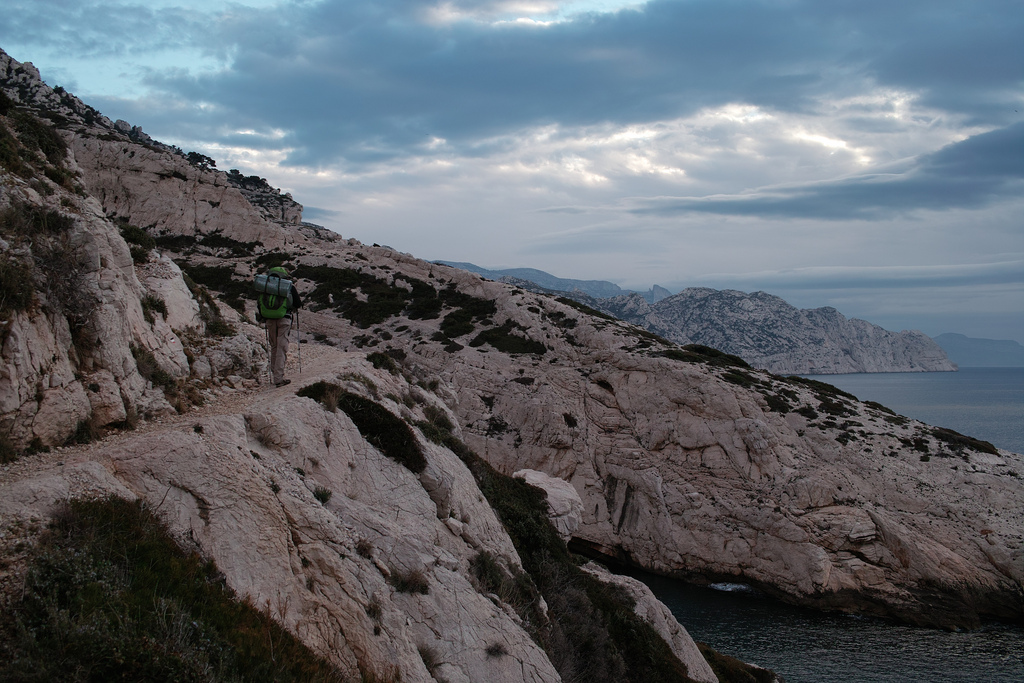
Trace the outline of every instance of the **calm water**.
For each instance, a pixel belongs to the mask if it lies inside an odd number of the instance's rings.
[[[808,377],[831,384],[864,400],[876,401],[903,415],[937,426],[946,427],[972,437],[988,441],[998,447],[1024,454],[1024,368],[964,368],[957,372],[929,373],[894,373],[827,375],[812,375]]]
[[[646,574],[637,574],[671,610],[695,640],[706,642],[721,652],[774,670],[789,683],[1019,683],[1024,680],[1024,629],[996,624],[976,631],[952,632],[896,625],[876,619],[826,614],[786,605],[758,594],[747,592],[727,592],[682,584],[673,580]]]
[[[955,633],[896,625],[881,620],[821,613],[786,605],[761,595],[745,591],[714,590],[646,574],[637,574],[673,612],[694,638],[708,643],[719,651],[775,670],[789,683],[931,683],[937,681],[957,683],[1024,683],[1024,628],[994,625],[975,631]],[[955,373],[896,373],[811,376],[867,400],[877,401],[897,412],[937,426],[946,427],[1021,454],[1024,450],[1024,368],[966,368]]]

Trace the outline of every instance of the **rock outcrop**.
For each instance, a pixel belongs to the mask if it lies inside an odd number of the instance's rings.
[[[36,285],[32,298],[6,308],[0,400],[5,450],[37,451],[0,470],[0,522],[9,528],[46,515],[53,501],[87,492],[145,498],[180,537],[217,562],[232,589],[267,608],[292,632],[348,672],[363,666],[411,680],[559,680],[558,670],[508,602],[475,584],[471,563],[485,552],[511,573],[523,562],[458,451],[469,447],[501,474],[525,470],[552,493],[552,511],[579,547],[660,573],[698,580],[746,581],[792,602],[947,626],[976,624],[982,618],[1024,619],[1024,458],[962,435],[909,420],[823,385],[768,375],[714,350],[686,350],[634,326],[554,298],[283,220],[269,220],[215,172],[121,132],[97,135],[83,118],[59,127],[64,156],[37,154],[25,174],[3,170],[0,207],[7,211],[0,257]],[[258,389],[265,356],[251,301],[240,300],[256,259],[289,263],[310,309],[302,313],[304,374],[292,363],[289,389]],[[335,382],[412,426],[427,463],[417,475],[383,455],[346,416],[293,393],[319,380]],[[70,252],[76,292],[88,307],[69,307],[37,260],[59,246]],[[20,87],[30,70],[3,57],[0,84],[15,102],[51,102],[40,85]],[[637,608],[661,625],[677,652],[689,651],[684,632],[637,595]],[[37,452],[75,439],[82,422],[108,439],[65,451]],[[400,592],[388,578],[418,572],[428,593]],[[149,251],[125,240],[131,226],[165,241]],[[187,281],[180,271],[210,274],[206,288]]]
[[[560,676],[535,632],[511,606],[478,582],[473,562],[484,555],[508,574],[523,573],[517,550],[464,463],[451,450],[418,437],[427,462],[418,475],[382,454],[343,413],[329,410],[286,389],[255,393],[265,361],[260,330],[249,323],[252,311],[235,310],[186,277],[178,263],[216,271],[232,257],[317,245],[317,258],[359,253],[360,244],[338,252],[337,236],[305,223],[290,197],[257,202],[250,194],[272,195],[261,182],[241,193],[239,182],[158,143],[123,121],[112,124],[66,93],[52,92],[38,80],[38,72],[1,54],[0,134],[29,164],[2,169],[0,192],[3,274],[16,273],[28,295],[4,306],[3,359],[0,394],[4,463],[18,450],[21,458],[0,468],[0,543],[40,524],[68,497],[114,495],[145,500],[185,545],[214,560],[232,589],[267,612],[347,675],[367,679],[423,681],[560,681]],[[303,384],[319,380],[338,383],[412,423],[454,418],[441,399],[411,383],[409,375],[373,368],[363,352],[345,353],[326,345],[306,354],[317,369]],[[59,154],[41,154],[18,126],[25,121],[46,132]],[[250,270],[235,263],[227,269],[248,278]],[[18,565],[4,560],[6,580]],[[54,131],[40,116],[61,123]],[[571,521],[579,522],[578,496]],[[214,409],[196,410],[212,399]],[[575,490],[560,482],[571,500]]]
[[[864,320],[847,318],[834,308],[797,309],[779,297],[762,292],[746,293],[733,290],[717,290],[706,288],[689,288],[650,304],[643,296],[633,294],[607,299],[583,299],[588,305],[649,330],[679,344],[702,344],[739,356],[754,366],[778,374],[840,374],[847,373],[956,371],[956,367],[934,341],[919,331],[891,332]]]

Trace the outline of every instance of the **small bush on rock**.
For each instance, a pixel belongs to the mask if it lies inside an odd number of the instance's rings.
[[[408,593],[429,594],[429,583],[427,578],[422,570],[417,569],[407,572],[393,570],[387,581],[400,593]]]
[[[212,562],[182,551],[148,508],[138,502],[109,498],[101,500],[73,500],[60,511],[32,557],[22,596],[0,619],[0,658],[4,680],[112,681],[117,680],[211,680],[342,681],[341,673],[315,655],[269,616],[235,597]]]
[[[357,395],[345,391],[337,385],[321,381],[300,389],[297,395],[314,399],[329,408],[329,403],[336,400],[336,407],[346,413],[359,430],[362,436],[386,456],[400,463],[414,473],[422,472],[426,466],[426,460],[421,449],[408,425],[381,405]]]

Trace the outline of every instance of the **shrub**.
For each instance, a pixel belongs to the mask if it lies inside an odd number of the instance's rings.
[[[75,219],[58,211],[22,203],[15,203],[0,212],[0,234],[5,235],[28,237],[35,243],[42,236],[53,236],[68,233],[74,225]]]
[[[791,406],[783,397],[772,394],[764,394],[769,410],[775,412],[784,414],[790,412]]]
[[[67,151],[67,145],[53,127],[25,111],[14,111],[11,116],[14,127],[22,144],[28,148],[42,152],[50,163],[56,165],[62,165]]]
[[[159,235],[154,238],[155,245],[163,249],[179,252],[183,252],[195,246],[197,240],[195,236],[189,235]]]
[[[14,313],[26,310],[32,304],[33,290],[33,281],[31,268],[22,261],[11,258],[7,252],[0,254],[0,316],[7,318]]]
[[[531,354],[542,355],[546,353],[547,347],[542,343],[513,333],[514,324],[510,321],[499,327],[492,328],[482,332],[469,342],[470,347],[478,347],[486,343],[497,350],[511,355],[522,354]]]
[[[262,254],[255,259],[254,264],[257,269],[268,269],[288,264],[293,257],[289,253],[274,251]]]
[[[961,453],[965,447],[977,451],[995,455],[999,453],[994,445],[989,442],[976,439],[959,433],[953,430],[945,428],[938,427],[931,430],[932,436],[948,445],[954,450]]]
[[[212,250],[229,250],[232,257],[245,257],[252,256],[255,248],[261,243],[255,241],[251,242],[242,242],[222,235],[220,230],[203,235],[199,238],[197,243],[202,246]]]
[[[791,375],[780,379],[787,382],[801,384],[812,388],[819,396],[819,400],[822,400],[819,395],[834,396],[839,396],[856,401],[857,397],[830,384],[816,380],[795,375]]]
[[[13,462],[18,458],[20,454],[6,433],[0,432],[0,464],[5,464]]]
[[[154,238],[141,228],[122,222],[120,229],[121,235],[129,245],[130,253],[134,263],[138,264],[146,262],[152,249],[156,246],[156,242]]]
[[[423,412],[427,421],[439,428],[446,431],[451,432],[455,427],[444,410],[432,404],[429,404],[424,407]]]
[[[152,382],[155,386],[159,386],[163,388],[165,392],[174,390],[177,386],[177,382],[174,377],[159,367],[153,354],[148,350],[133,345],[130,348],[137,365],[138,372],[145,379]]]
[[[326,266],[301,266],[293,271],[294,277],[312,280],[317,285],[308,298],[324,307],[329,307],[357,325],[365,329],[402,313],[411,297],[409,290],[391,285],[370,275],[351,269],[343,269]],[[433,288],[423,283],[418,283],[433,295]],[[360,291],[366,300],[360,300]],[[417,285],[413,282],[414,292]]]
[[[750,388],[756,385],[758,382],[751,374],[737,370],[730,370],[725,372],[721,375],[722,379],[726,381],[746,388]]]
[[[634,614],[632,601],[620,591],[606,585],[577,567],[547,517],[546,492],[521,480],[500,474],[452,435],[443,436],[444,444],[466,463],[482,491],[508,532],[522,560],[530,582],[549,605],[548,617],[541,614],[537,600],[530,605],[524,620],[532,635],[544,648],[564,680],[585,680],[597,683],[627,681],[687,681],[686,668],[672,653],[665,642],[649,625]],[[478,557],[477,566],[493,576]]]
[[[155,323],[155,318],[154,313],[160,313],[165,319],[168,313],[165,301],[156,295],[150,294],[146,294],[140,301],[142,308],[144,317],[147,322],[151,324]]]
[[[659,355],[670,359],[693,363],[704,363],[719,367],[732,367],[750,369],[750,365],[740,357],[726,353],[705,345],[697,344],[690,344],[681,347],[671,348],[661,351]]]
[[[421,449],[408,425],[381,405],[357,395],[345,391],[336,385],[321,381],[298,390],[297,395],[311,398],[327,406],[328,396],[336,396],[336,407],[344,411],[354,423],[364,438],[386,456],[401,464],[414,473],[421,473],[426,468],[426,460]]]
[[[245,301],[252,294],[250,283],[235,279],[235,271],[233,266],[215,266],[193,265],[184,267],[185,273],[196,283],[224,293],[223,302],[243,313],[245,309]]]
[[[316,486],[313,493],[315,499],[325,506],[333,495],[331,490],[321,486]]]
[[[422,570],[417,569],[406,572],[393,570],[387,581],[400,593],[417,593],[425,595],[429,593],[429,583],[427,578]]]
[[[706,644],[701,642],[696,643],[701,654],[709,664],[718,679],[724,683],[773,683],[777,680],[776,676],[772,671],[752,666],[733,657],[718,652]]]
[[[6,680],[210,680],[214,671],[218,680],[340,681],[341,673],[319,658],[269,616],[235,597],[213,563],[181,551],[149,509],[140,503],[110,498],[99,500],[72,500],[57,516],[32,557],[22,597],[0,623],[0,651]]]
[[[487,646],[485,650],[486,655],[490,658],[496,658],[508,655],[507,649],[503,643],[499,642],[495,642]]]
[[[573,308],[588,315],[610,321],[618,321],[615,317],[592,308],[574,300],[564,297],[557,297],[556,301]]]
[[[382,352],[373,352],[367,355],[367,359],[376,369],[383,369],[394,375],[398,375],[400,371],[398,366],[393,358],[387,354]]]

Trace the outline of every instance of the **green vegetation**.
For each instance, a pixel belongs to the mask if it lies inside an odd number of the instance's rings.
[[[5,662],[0,681],[22,681],[342,681],[341,673],[319,658],[264,613],[237,599],[212,563],[180,550],[150,510],[141,504],[111,497],[103,500],[72,500],[57,516],[32,559],[23,595],[0,622],[0,657]]]
[[[277,251],[263,253],[255,259],[254,264],[257,269],[268,269],[281,266],[287,267],[293,257],[288,253]]]
[[[565,297],[557,297],[556,301],[573,308],[588,315],[605,320],[618,322],[618,319],[610,315],[597,310],[569,298]]]
[[[989,453],[994,455],[999,453],[994,445],[989,442],[966,436],[950,429],[938,427],[931,430],[931,435],[940,441],[946,444],[953,450],[958,453],[962,453],[965,448],[969,448],[979,452]]]
[[[66,144],[53,127],[24,110],[17,109],[7,113],[22,145],[31,150],[41,152],[50,164],[57,166],[63,166],[67,149]]]
[[[475,323],[480,322],[495,314],[496,308],[494,301],[471,296],[457,292],[451,284],[447,289],[441,291],[439,297],[447,305],[455,308],[445,316],[440,325],[440,331],[445,338],[451,339],[471,333],[475,330]],[[449,343],[454,345],[454,341]]]
[[[754,377],[748,373],[738,370],[728,370],[721,375],[722,379],[728,382],[747,388],[751,388],[759,384],[759,381]]]
[[[230,257],[251,257],[256,247],[260,245],[258,241],[248,242],[242,242],[222,235],[220,230],[202,235],[196,243],[213,251],[230,250]]]
[[[152,325],[155,321],[154,313],[159,313],[166,319],[168,312],[165,301],[156,295],[151,294],[147,294],[140,300],[145,320]]]
[[[777,678],[772,671],[751,666],[735,658],[720,653],[703,642],[697,643],[700,652],[708,662],[716,676],[723,682],[736,683],[773,683]]]
[[[45,195],[53,191],[37,177],[39,171],[57,185],[80,194],[85,193],[76,182],[76,174],[66,166],[67,145],[51,124],[37,117],[24,108],[20,108],[6,96],[0,104],[0,114],[6,118],[0,124],[0,167],[25,179],[32,180],[32,186]],[[58,119],[63,118],[52,114],[51,118]]]
[[[486,343],[497,350],[511,355],[520,354],[533,354],[542,355],[546,353],[547,347],[542,343],[514,333],[513,330],[519,327],[513,321],[508,321],[501,326],[482,331],[468,343],[472,347],[478,347]]]
[[[235,270],[233,266],[183,265],[182,270],[197,284],[219,291],[223,294],[222,301],[243,314],[245,311],[245,300],[252,296],[252,287],[250,282],[240,280],[235,278]]]
[[[74,218],[56,211],[20,202],[16,202],[0,212],[0,235],[7,237],[17,237],[26,238],[35,243],[41,238],[66,234],[71,230],[75,222]]]
[[[197,242],[197,238],[192,235],[165,234],[154,237],[155,244],[161,248],[181,253],[185,252],[193,248]],[[179,263],[179,266],[183,265]]]
[[[367,355],[367,360],[377,369],[381,369],[385,370],[391,374],[396,375],[400,374],[400,368],[392,357],[386,353],[382,352],[373,352]]]
[[[895,416],[896,414],[893,410],[877,402],[873,401],[865,401],[864,405],[878,411],[886,413],[891,416]]]
[[[799,384],[812,388],[816,394],[835,397],[840,396],[851,400],[858,401],[857,397],[830,384],[820,381],[793,375],[783,377],[775,377],[781,381]]]
[[[790,412],[791,408],[790,404],[782,397],[774,394],[766,393],[764,395],[770,411],[776,412],[784,414]]]
[[[365,329],[401,314],[409,307],[409,317],[438,317],[430,311],[441,310],[436,291],[430,285],[411,278],[401,278],[411,286],[412,292],[401,286],[390,285],[385,281],[353,269],[345,269],[326,266],[300,266],[293,271],[294,277],[312,280],[317,285],[308,298],[323,308],[330,308],[355,324]],[[365,297],[365,301],[360,300],[359,293]]]
[[[711,347],[699,344],[691,344],[679,347],[662,350],[658,355],[674,360],[693,363],[704,363],[716,367],[731,367],[751,369],[750,365],[740,357],[720,351]]]
[[[22,261],[12,257],[9,252],[3,252],[0,256],[0,317],[8,320],[13,313],[27,310],[31,304],[33,295],[32,270],[30,266]]]
[[[313,493],[315,499],[324,505],[326,505],[334,493],[328,488],[320,486],[316,486]]]
[[[427,577],[422,570],[414,570],[406,572],[393,569],[387,580],[399,593],[421,594],[425,595],[429,593],[429,585]]]
[[[154,238],[141,228],[128,224],[127,222],[119,221],[121,235],[130,246],[130,250],[134,263],[144,263],[148,259],[150,251],[156,246],[156,242]]]
[[[652,682],[671,681],[688,681],[685,668],[651,627],[633,613],[634,602],[621,591],[605,584],[580,569],[547,519],[545,491],[498,472],[467,447],[449,431],[431,423],[418,424],[428,438],[449,448],[468,466],[481,490],[510,535],[527,572],[513,575],[502,568],[495,558],[478,555],[473,561],[474,576],[485,590],[508,596],[534,638],[545,650],[564,680],[583,680],[596,683],[634,681]],[[548,618],[544,617],[533,595],[542,595],[548,606]]]
[[[332,411],[340,409],[347,414],[359,430],[362,436],[386,456],[401,464],[414,473],[421,473],[426,468],[426,460],[409,426],[381,405],[357,395],[345,391],[336,384],[320,381],[303,388],[296,392],[298,396],[308,397],[319,402]]]
[[[171,392],[176,389],[177,383],[174,377],[159,367],[153,354],[148,350],[132,345],[130,348],[134,358],[135,358],[139,374],[145,379],[152,382],[155,386],[159,386],[163,388],[165,392]]]

